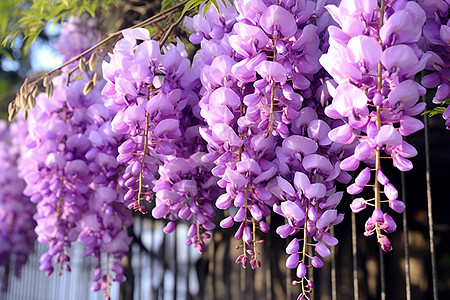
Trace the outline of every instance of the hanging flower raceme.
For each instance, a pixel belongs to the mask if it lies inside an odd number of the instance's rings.
[[[340,161],[345,155],[340,147],[333,147],[327,133],[337,124],[324,115],[323,110],[329,98],[323,71],[318,75],[320,68],[319,61],[321,44],[317,27],[310,18],[315,10],[314,3],[301,1],[292,6],[288,0],[275,5],[268,1],[235,1],[237,12],[236,23],[232,26],[220,26],[229,30],[219,41],[197,26],[193,26],[197,32],[190,37],[197,42],[201,42],[201,48],[194,58],[194,68],[200,68],[203,87],[200,104],[201,113],[208,125],[201,129],[202,136],[208,143],[208,153],[203,157],[203,161],[213,161],[216,166],[212,171],[219,179],[218,184],[227,190],[216,200],[216,207],[225,210],[235,206],[235,214],[222,220],[221,227],[230,228],[236,221],[239,225],[234,237],[241,239],[243,252],[236,261],[246,267],[247,263],[253,268],[261,265],[258,258],[256,228],[266,233],[269,229],[264,220],[273,210],[286,218],[288,224],[276,229],[282,238],[295,237],[292,241],[302,242],[302,247],[291,253],[294,258],[288,258],[288,268],[301,264],[304,268],[299,274],[305,296],[312,284],[305,278],[307,261],[310,249],[306,250],[306,245],[313,235],[320,255],[327,256],[327,248],[322,242],[324,235],[330,246],[338,243],[328,232],[330,226],[339,223],[343,218],[335,209],[343,194],[335,192],[334,183],[336,179],[347,183],[350,177],[339,168]],[[294,180],[293,172],[309,177],[305,197],[300,187],[296,192],[292,187]],[[235,11],[225,13],[221,11],[223,24],[230,24]],[[314,267],[321,267],[320,258],[314,256]],[[215,28],[216,24],[210,21],[204,28]],[[210,8],[204,21],[214,20],[207,15],[215,8]],[[318,19],[323,16],[324,8],[318,5],[322,12],[317,14]],[[321,84],[311,83],[317,77]]]
[[[81,80],[68,80],[68,70],[64,69],[62,74],[52,79],[53,93],[50,98],[41,93],[37,98],[37,106],[29,112],[27,120],[21,120],[29,131],[23,144],[20,171],[27,184],[25,192],[37,206],[37,212],[34,217],[37,222],[38,241],[49,245],[49,249],[40,259],[41,269],[49,275],[53,272],[55,263],[61,271],[65,269],[70,271],[69,252],[72,242],[78,240],[85,245],[85,256],[93,256],[93,290],[103,289],[108,297],[111,280],[123,282],[125,279],[120,261],[128,249],[131,239],[127,234],[126,227],[131,224],[131,214],[123,204],[123,194],[118,185],[121,167],[116,160],[118,144],[122,141],[122,136],[112,133],[111,126],[113,112],[105,107],[100,92],[104,84],[98,83],[87,96],[83,94],[83,88],[94,75],[89,71],[84,73],[71,71],[72,75],[86,78]],[[101,269],[101,259],[107,260],[105,269]]]
[[[200,138],[199,128],[202,123],[199,113],[197,93],[199,82],[197,72],[191,69],[183,43],[179,40],[176,46],[172,44],[163,47],[164,53],[162,54],[158,43],[150,39],[149,33],[144,29],[133,29],[123,31],[124,38],[117,43],[109,63],[104,63],[103,68],[107,83],[102,93],[108,97],[106,105],[117,112],[112,123],[112,128],[114,132],[131,136],[119,148],[118,162],[128,163],[128,168],[123,176],[124,184],[128,189],[125,198],[129,208],[134,208],[145,212],[145,207],[140,203],[141,199],[149,200],[153,194],[156,199],[152,215],[156,218],[166,218],[170,220],[185,219],[193,222],[189,235],[188,244],[193,244],[202,253],[206,248],[204,242],[210,235],[203,231],[215,228],[212,220],[216,214],[211,204],[218,190],[215,186],[216,181],[211,174],[212,164],[200,161],[201,153],[206,151],[205,142]],[[170,233],[175,227],[170,221],[165,230]]]
[[[19,155],[19,142],[24,134],[24,128],[13,124],[8,128],[5,121],[0,121],[0,162],[1,169],[0,184],[0,260],[1,288],[2,292],[6,292],[8,287],[8,279],[10,274],[20,277],[22,267],[27,263],[28,257],[33,250],[36,236],[33,230],[36,224],[32,217],[36,210],[35,205],[29,201],[29,198],[24,196],[22,192],[25,187],[24,181],[18,177],[17,162]]]
[[[180,151],[179,143],[183,140],[179,116],[186,107],[192,107],[198,98],[192,89],[196,87],[197,77],[191,69],[182,42],[168,47],[166,53],[161,54],[159,43],[150,39],[149,32],[143,28],[123,30],[124,38],[117,42],[109,62],[103,62],[104,77],[107,82],[102,94],[107,97],[106,106],[116,113],[112,123],[112,130],[116,133],[131,136],[119,148],[118,163],[127,163],[128,167],[123,177],[125,181],[124,185],[128,188],[125,198],[129,207],[146,212],[145,207],[139,202],[143,199],[149,200],[159,166],[162,165],[166,156],[175,155]]]
[[[326,114],[330,117],[343,120],[344,124],[332,130],[328,135],[332,140],[345,145],[356,144],[354,154],[343,160],[340,166],[343,170],[355,171],[363,161],[371,167],[362,170],[347,190],[351,194],[359,194],[372,178],[375,194],[372,200],[355,199],[351,206],[354,212],[362,210],[369,204],[374,206],[373,216],[367,221],[365,235],[370,235],[376,232],[379,243],[384,251],[391,251],[391,245],[388,239],[381,231],[388,233],[394,231],[396,226],[389,214],[382,211],[381,202],[388,202],[390,207],[397,212],[403,212],[404,204],[398,199],[398,192],[383,172],[381,166],[381,159],[387,157],[391,158],[395,167],[402,171],[406,171],[412,169],[412,163],[407,159],[417,154],[413,146],[404,141],[403,136],[407,136],[423,128],[422,122],[413,117],[423,111],[425,103],[418,103],[419,97],[425,93],[425,89],[413,80],[415,75],[423,69],[431,55],[420,51],[417,46],[425,19],[425,13],[416,2],[410,1],[389,1],[382,0],[379,4],[376,0],[367,1],[361,6],[359,1],[345,0],[338,6],[331,5],[326,7],[340,27],[329,27],[330,41],[328,52],[321,57],[320,62],[338,84],[332,104],[326,108]],[[381,199],[382,191],[387,199]]]

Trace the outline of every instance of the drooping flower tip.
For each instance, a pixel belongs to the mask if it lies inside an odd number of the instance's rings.
[[[350,206],[353,212],[356,213],[361,211],[365,209],[366,207],[366,203],[364,199],[362,198],[357,198],[353,200]]]
[[[390,240],[384,235],[380,237],[379,242],[383,251],[385,252],[389,252],[394,248],[391,245]]]

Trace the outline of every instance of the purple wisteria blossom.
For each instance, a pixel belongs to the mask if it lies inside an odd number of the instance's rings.
[[[112,132],[113,112],[104,106],[100,93],[104,83],[99,82],[88,95],[83,95],[83,88],[94,75],[89,71],[82,73],[78,71],[73,74],[85,78],[81,80],[67,79],[68,74],[66,69],[62,74],[53,78],[54,92],[50,98],[43,94],[37,95],[37,106],[29,112],[27,120],[21,119],[21,126],[29,131],[22,141],[21,158],[19,166],[20,174],[27,183],[24,192],[36,206],[37,211],[34,217],[37,223],[36,230],[38,241],[49,245],[48,251],[40,257],[40,269],[50,275],[56,266],[59,275],[64,270],[70,271],[69,252],[72,243],[78,240],[85,246],[85,256],[91,256],[94,272],[92,290],[104,290],[106,297],[112,280],[121,282],[125,280],[120,262],[127,251],[131,240],[127,233],[126,228],[131,225],[131,214],[124,205],[123,200],[124,193],[120,188],[117,181],[124,167],[117,162],[118,146],[123,137]],[[75,49],[89,47],[89,45],[79,45],[76,39],[72,41]],[[74,30],[74,23],[63,28]],[[78,34],[83,36],[83,28],[78,28]],[[102,260],[107,261],[106,268],[102,267]],[[68,43],[63,36],[61,42]]]
[[[0,121],[0,164],[1,168],[0,183],[0,274],[1,288],[2,292],[6,292],[8,287],[8,280],[10,273],[20,278],[22,266],[28,262],[28,257],[33,250],[36,237],[34,230],[36,223],[32,217],[36,210],[35,205],[28,200],[30,199],[22,194],[25,187],[25,182],[18,176],[17,161],[19,158],[20,143],[26,132],[26,128],[18,126],[15,122],[8,128],[5,121]]]
[[[343,170],[350,171],[358,170],[361,161],[371,166],[363,169],[347,189],[350,194],[359,194],[368,183],[374,185],[375,196],[371,201],[356,197],[351,206],[353,211],[358,212],[366,208],[367,203],[376,206],[373,215],[367,222],[365,235],[370,235],[376,232],[383,251],[391,251],[391,245],[387,237],[382,234],[381,229],[388,233],[394,231],[396,227],[392,218],[381,210],[381,201],[388,201],[397,213],[402,211],[397,190],[383,173],[381,167],[381,158],[386,156],[392,159],[393,165],[401,171],[406,171],[412,169],[412,164],[408,159],[418,154],[413,147],[402,138],[423,129],[422,121],[412,117],[424,111],[425,103],[418,103],[419,97],[425,94],[425,89],[414,81],[414,76],[426,67],[433,55],[422,51],[417,47],[427,15],[415,1],[380,1],[372,0],[361,2],[353,0],[343,0],[338,6],[330,5],[326,7],[339,26],[332,26],[328,29],[330,37],[328,51],[320,58],[320,62],[338,84],[333,94],[333,102],[324,110],[328,116],[343,121],[342,125],[331,130],[329,134],[330,139],[341,144],[354,146],[354,153],[343,160],[340,165]],[[381,199],[381,191],[388,200]]]
[[[192,244],[201,252],[206,251],[205,242],[210,236],[205,230],[212,230],[215,226],[212,221],[215,215],[212,203],[219,193],[215,178],[211,175],[212,163],[201,161],[201,156],[206,150],[206,143],[202,140],[199,130],[202,123],[199,111],[197,94],[199,87],[198,71],[192,69],[182,42],[163,46],[163,54],[159,44],[151,39],[148,31],[141,28],[123,30],[123,39],[117,43],[108,63],[103,63],[104,77],[107,83],[103,90],[106,99],[106,106],[116,113],[112,123],[113,132],[129,137],[119,147],[118,163],[127,163],[127,169],[122,177],[126,188],[125,201],[128,207],[146,213],[146,208],[140,200],[150,200],[153,195],[156,200],[151,215],[156,218],[165,218],[170,221],[165,230],[167,233],[174,230],[173,220],[182,219],[190,221],[193,227],[189,230],[187,243]],[[196,18],[193,22],[194,26],[202,30],[201,36],[213,35],[220,37],[220,31],[209,32],[211,28],[203,24],[203,20]],[[217,26],[226,28],[226,23],[218,22]]]
[[[341,162],[350,152],[334,145],[327,133],[342,123],[332,120],[324,114],[324,109],[330,100],[329,89],[334,90],[335,83],[322,71],[318,60],[327,43],[319,37],[326,36],[326,22],[330,19],[322,3],[317,5],[308,1],[279,1],[276,5],[271,1],[233,1],[237,10],[221,11],[221,24],[213,21],[217,11],[211,6],[200,26],[198,15],[187,23],[195,33],[190,38],[202,46],[194,58],[194,69],[200,70],[201,90],[200,113],[208,125],[200,129],[201,136],[208,144],[208,153],[201,158],[205,162],[215,162],[211,173],[219,178],[217,184],[226,190],[216,201],[216,206],[224,211],[233,207],[234,214],[225,218],[219,225],[226,229],[237,223],[236,238],[242,240],[242,253],[235,261],[245,266],[259,267],[257,229],[265,233],[269,229],[264,220],[272,210],[286,218],[287,224],[276,230],[283,239],[292,236],[293,240],[306,245],[307,239],[317,243],[316,252],[323,257],[327,256],[325,235],[330,247],[336,245],[337,240],[330,239],[329,228],[342,220],[343,215],[337,213],[335,208],[343,195],[334,188],[335,181],[349,182],[350,176],[339,167]],[[306,278],[308,248],[294,251],[287,261],[288,266],[300,265],[298,273],[304,292],[313,285]],[[221,39],[207,33],[221,31]],[[315,257],[313,266],[321,267],[320,259]]]

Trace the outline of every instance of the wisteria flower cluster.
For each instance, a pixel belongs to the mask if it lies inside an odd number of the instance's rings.
[[[91,256],[94,271],[92,290],[102,289],[108,294],[110,280],[124,281],[123,269],[120,264],[122,258],[128,250],[131,239],[127,234],[126,227],[131,225],[131,214],[123,204],[123,192],[118,183],[121,166],[116,160],[118,144],[122,141],[122,137],[113,133],[111,127],[113,112],[105,107],[100,94],[103,84],[98,84],[90,94],[83,96],[83,87],[92,76],[90,72],[77,75],[86,77],[82,80],[72,80],[66,85],[68,73],[64,72],[53,79],[54,92],[50,98],[41,93],[37,98],[37,106],[29,112],[27,120],[22,120],[21,127],[28,130],[23,142],[21,161],[19,165],[21,175],[27,183],[24,193],[30,197],[31,202],[36,203],[37,211],[34,217],[37,223],[36,231],[39,242],[49,244],[49,249],[40,259],[40,269],[49,274],[53,273],[55,264],[60,272],[64,269],[70,271],[69,252],[71,244],[77,240],[85,245],[85,256]],[[78,45],[75,39],[72,49],[86,48],[86,45]],[[106,270],[101,269],[102,255],[107,261]],[[73,31],[74,23],[64,27]],[[115,276],[110,276],[110,269],[115,272]]]
[[[344,124],[332,130],[329,135],[333,141],[344,144],[356,144],[354,154],[342,161],[340,166],[343,170],[352,171],[357,170],[362,161],[370,166],[363,169],[347,189],[348,193],[355,195],[360,193],[372,178],[375,196],[371,201],[356,197],[351,206],[354,213],[363,210],[368,204],[374,206],[373,215],[366,221],[365,235],[371,235],[375,232],[383,250],[390,251],[392,247],[390,241],[381,231],[388,233],[395,231],[396,225],[389,213],[382,211],[381,202],[388,202],[391,209],[397,212],[402,212],[404,208],[403,202],[399,201],[397,190],[382,171],[381,158],[391,157],[394,166],[403,172],[412,169],[412,163],[407,159],[417,154],[415,148],[406,142],[403,138],[423,128],[422,122],[413,117],[425,109],[425,103],[417,103],[420,96],[424,95],[425,89],[414,81],[414,76],[424,68],[431,54],[420,51],[418,44],[425,19],[425,13],[417,3],[412,1],[365,1],[363,6],[359,1],[344,0],[338,5],[327,6],[328,10],[339,26],[331,26],[328,52],[321,57],[321,63],[338,84],[332,104],[326,108],[326,114],[330,117],[343,120]],[[386,199],[381,199],[381,184]]]
[[[123,31],[124,39],[117,43],[108,63],[103,64],[104,77],[107,82],[102,94],[108,97],[106,106],[116,112],[111,126],[115,133],[130,136],[127,140],[120,145],[118,161],[129,165],[123,175],[124,185],[128,190],[124,197],[128,207],[145,213],[147,209],[141,202],[156,197],[155,206],[151,214],[156,218],[166,218],[172,221],[179,219],[194,221],[188,233],[189,239],[186,243],[193,244],[201,252],[206,250],[204,242],[210,237],[205,231],[216,227],[212,221],[216,213],[212,204],[218,192],[216,181],[211,173],[212,164],[201,160],[202,153],[205,149],[205,144],[200,136],[199,129],[201,122],[199,114],[197,90],[199,85],[198,74],[192,69],[182,42],[178,41],[177,45],[165,46],[162,54],[159,43],[151,39],[148,30],[138,28]],[[175,228],[173,222],[168,222],[165,232],[171,232]]]
[[[1,169],[0,186],[0,254],[1,288],[2,292],[6,292],[8,285],[8,279],[10,274],[20,277],[22,267],[28,262],[28,257],[33,250],[36,237],[34,230],[36,223],[32,217],[36,210],[35,205],[22,193],[26,183],[18,176],[17,163],[19,156],[19,146],[18,142],[22,136],[18,127],[13,124],[8,129],[5,121],[0,121],[0,165]]]
[[[125,29],[102,64],[103,79],[85,96],[81,88],[95,76],[90,71],[76,73],[82,80],[67,80],[69,69],[53,79],[54,91],[51,97],[38,95],[36,108],[30,111],[26,121],[20,171],[27,184],[25,193],[37,207],[36,217],[38,241],[49,244],[49,251],[41,257],[41,269],[52,274],[55,264],[61,269],[70,269],[68,251],[72,242],[79,241],[86,245],[85,255],[93,257],[93,289],[108,291],[110,280],[125,281],[120,262],[130,243],[125,228],[131,224],[131,211],[150,212],[154,218],[167,220],[164,232],[171,233],[180,219],[190,224],[186,243],[204,252],[215,225],[216,208],[224,211],[225,217],[220,222],[221,228],[233,228],[235,238],[241,242],[236,263],[253,268],[260,267],[259,246],[262,236],[270,230],[267,219],[273,212],[284,218],[285,223],[275,229],[278,235],[287,241],[286,268],[296,269],[296,279],[291,282],[302,287],[298,299],[308,299],[315,283],[308,279],[308,270],[321,267],[338,241],[330,232],[330,228],[344,220],[337,208],[345,192],[337,190],[336,183],[349,184],[352,179],[348,171],[359,171],[346,192],[356,196],[368,187],[373,188],[374,197],[370,199],[356,198],[350,205],[354,213],[372,205],[373,211],[365,226],[365,236],[375,234],[384,252],[392,249],[387,233],[395,231],[397,226],[384,204],[400,214],[404,209],[397,190],[384,172],[382,161],[390,162],[401,171],[409,171],[413,166],[410,160],[418,151],[403,138],[423,129],[423,123],[414,117],[426,108],[419,100],[427,90],[413,78],[424,70],[432,70],[421,82],[427,88],[437,88],[434,103],[442,103],[450,95],[448,1],[438,0],[409,1],[405,0],[327,0],[314,2],[305,0],[234,0],[233,4],[217,0],[219,8],[201,6],[198,14],[184,21],[191,33],[189,40],[200,47],[190,62],[182,41],[167,44],[153,40],[148,31],[142,28]],[[68,58],[88,48],[95,36],[90,23],[90,34],[83,34],[75,18],[65,25],[59,49]],[[107,271],[101,268],[102,253],[106,253]]]
[[[286,218],[287,223],[276,230],[282,238],[294,237],[286,250],[290,256],[286,262],[287,268],[296,268],[303,288],[302,297],[312,288],[312,283],[306,279],[307,266],[322,267],[323,263],[319,257],[311,255],[308,246],[313,245],[316,253],[323,258],[331,253],[325,245],[334,246],[338,241],[327,232],[331,226],[340,222],[343,216],[334,209],[342,198],[343,192],[337,192],[333,184],[337,180],[346,183],[350,180],[349,175],[339,167],[340,160],[346,155],[340,147],[334,147],[327,134],[337,124],[323,114],[324,106],[329,99],[326,86],[329,80],[325,78],[318,60],[321,54],[320,46],[325,48],[318,35],[324,36],[324,26],[320,31],[314,23],[312,15],[316,7],[312,2],[299,1],[294,4],[287,1],[274,4],[269,1],[235,1],[236,10],[230,5],[219,14],[211,8],[203,19],[196,16],[187,23],[195,32],[190,38],[192,42],[201,44],[201,49],[194,58],[194,68],[199,68],[203,88],[200,102],[201,114],[208,124],[200,129],[202,136],[208,143],[208,153],[202,159],[216,165],[211,173],[220,178],[217,184],[227,191],[216,200],[216,207],[226,210],[234,207],[234,216],[228,216],[220,223],[223,228],[231,227],[236,221],[239,225],[234,237],[242,241],[243,252],[235,261],[246,267],[248,262],[252,268],[259,267],[261,263],[258,257],[256,229],[266,232],[270,229],[264,219],[273,211]],[[318,13],[315,17],[320,25],[322,14]],[[318,88],[312,80],[321,81]]]

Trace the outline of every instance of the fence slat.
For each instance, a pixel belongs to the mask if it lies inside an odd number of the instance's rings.
[[[428,219],[429,239],[430,250],[432,273],[433,300],[438,300],[437,275],[437,269],[435,249],[434,240],[434,226],[432,210],[431,182],[430,152],[429,144],[428,127],[428,116],[424,116],[424,128],[425,150],[426,176],[427,194],[427,215]]]
[[[407,220],[406,207],[402,214],[403,232],[404,241],[405,271],[405,288],[406,300],[411,300],[411,289],[410,266],[410,259],[409,248],[408,225]],[[404,173],[402,171],[401,175],[401,179],[402,199],[406,205],[406,182]]]

